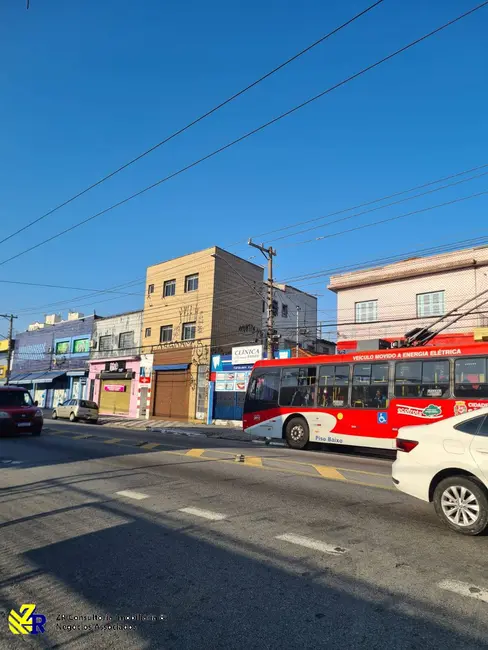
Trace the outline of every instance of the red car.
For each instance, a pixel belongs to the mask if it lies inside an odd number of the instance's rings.
[[[36,436],[40,435],[43,427],[43,417],[42,412],[38,407],[38,403],[33,401],[29,392],[23,388],[11,386],[0,386],[0,435],[6,435],[23,432],[24,431]]]

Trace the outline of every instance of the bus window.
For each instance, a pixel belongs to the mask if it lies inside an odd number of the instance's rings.
[[[316,373],[316,366],[311,367],[283,368],[282,371],[279,400],[280,406],[300,406],[311,407],[315,405]]]
[[[450,365],[448,360],[439,360],[435,361],[426,361],[422,363],[422,397],[434,397],[439,398],[448,396],[449,392]]]
[[[412,362],[402,362],[396,363],[395,370],[395,378],[394,393],[396,397],[421,397],[422,362],[418,361],[414,361]]]
[[[455,361],[455,376],[454,393],[455,397],[464,398],[473,398],[475,399],[488,397],[488,385],[486,377],[486,358],[467,358],[465,359],[459,359]]]
[[[440,361],[424,361],[400,362],[396,364],[395,371],[395,382],[394,393],[396,397],[411,398],[443,398],[448,396],[449,392],[449,360],[442,360]]]
[[[278,407],[278,397],[280,381],[280,368],[257,368],[252,373],[245,402],[245,412],[258,411]]]
[[[353,366],[353,382],[351,398],[351,406],[359,408],[386,408],[388,403],[388,364],[358,364]]]
[[[338,407],[342,408],[348,405],[349,365],[344,364],[335,366],[331,365],[321,366],[319,372],[319,377],[318,398],[317,405],[320,407]]]

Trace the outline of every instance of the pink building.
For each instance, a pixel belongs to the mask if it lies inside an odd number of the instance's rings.
[[[99,319],[94,327],[89,364],[88,389],[88,398],[98,404],[100,414],[106,414],[137,418],[139,414],[140,374],[142,311],[135,311]]]
[[[90,369],[88,378],[90,389],[90,399],[98,403],[100,414],[104,414],[134,417],[138,417],[139,377],[140,363],[139,359],[129,358],[117,358],[90,362]]]

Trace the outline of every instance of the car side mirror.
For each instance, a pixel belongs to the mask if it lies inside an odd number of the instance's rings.
[[[37,408],[38,404],[38,402],[37,399],[34,403],[34,407],[35,405]]]

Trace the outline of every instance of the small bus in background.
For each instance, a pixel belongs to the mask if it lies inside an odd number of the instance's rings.
[[[395,440],[400,427],[430,423],[488,406],[488,343],[472,344],[448,348],[428,346],[357,352],[348,354],[265,361],[258,361],[254,366],[248,386],[244,405],[243,426],[245,431],[259,438],[285,439],[291,448],[302,449],[312,442],[392,450],[396,448]]]

